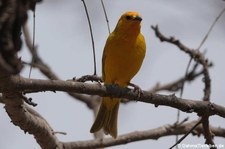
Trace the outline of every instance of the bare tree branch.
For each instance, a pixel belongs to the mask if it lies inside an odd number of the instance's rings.
[[[189,131],[185,133],[186,134],[179,139],[177,139],[175,144],[168,149],[171,149],[176,146],[184,140],[196,127],[201,124],[202,120],[201,118],[195,125],[191,127]],[[178,122],[177,120],[176,124]],[[176,136],[178,136],[177,134]]]
[[[165,42],[164,41],[175,45],[181,50],[186,53],[190,55],[196,62],[200,63],[203,67],[205,87],[204,91],[204,95],[203,100],[208,101],[210,100],[211,86],[211,81],[208,70],[208,61],[200,51],[188,48],[188,47],[183,44],[177,39],[176,39],[173,37],[167,37],[162,34],[159,30],[158,26],[152,26],[152,28],[155,32],[156,36],[160,39],[161,42]]]
[[[44,149],[51,149],[55,148],[57,149],[62,147],[60,147],[60,143],[54,134],[52,129],[44,118],[38,113],[28,106],[29,105],[24,104],[23,100],[21,97],[21,93],[19,92],[6,92],[8,93],[3,93],[3,100],[5,105],[5,109],[12,121],[15,125],[20,127],[24,132],[28,132],[29,134],[33,134],[36,140],[40,146]]]
[[[117,139],[109,138],[93,140],[85,141],[67,142],[63,142],[63,144],[64,148],[69,149],[92,149],[102,147],[107,147],[112,146],[125,144],[134,142],[139,141],[150,139],[156,140],[162,137],[174,135],[180,135],[185,134],[198,122],[196,121],[191,121],[193,122],[186,123],[179,125],[165,125],[157,128],[144,131],[137,131],[130,133],[118,136]],[[223,128],[209,126],[212,131],[216,136],[225,137],[225,129]],[[192,134],[195,135],[199,136],[204,133],[202,132],[204,131],[201,125],[198,125],[194,130]]]
[[[189,48],[183,44],[178,40],[173,37],[168,38],[168,37],[165,36],[159,31],[158,26],[152,26],[152,28],[155,32],[156,36],[163,42],[164,41],[168,42],[177,46],[180,50],[185,52],[186,53],[193,59],[198,63],[202,65],[203,69],[204,79],[205,88],[204,89],[204,95],[203,100],[206,101],[210,101],[211,87],[211,81],[208,69],[209,64],[208,63],[208,59],[206,59],[202,53],[197,49],[198,50],[194,50]],[[206,143],[213,146],[215,145],[212,139],[212,135],[208,126],[209,126],[209,119],[208,121],[209,115],[205,114],[207,115],[200,115],[204,117],[202,117],[202,123],[204,127],[203,127],[205,130],[205,135]],[[206,36],[203,41],[202,44],[207,38],[207,36]],[[210,32],[209,30],[208,35]],[[199,49],[201,46],[200,44]]]
[[[5,104],[5,109],[14,124],[18,126],[24,131],[33,135],[40,146],[45,149],[95,148],[111,146],[149,139],[157,139],[164,136],[185,134],[194,128],[193,135],[205,134],[204,135],[207,144],[214,144],[212,137],[212,132],[216,136],[224,137],[225,131],[223,128],[217,128],[209,125],[209,116],[216,115],[225,118],[225,107],[209,102],[211,89],[210,79],[208,69],[209,65],[208,61],[203,54],[184,45],[178,40],[172,37],[170,38],[166,37],[160,33],[157,26],[152,28],[161,41],[166,41],[177,46],[183,51],[190,55],[195,61],[203,66],[203,70],[197,73],[193,67],[193,73],[190,71],[190,75],[180,79],[168,85],[168,84],[154,90],[164,89],[168,90],[173,89],[179,89],[179,84],[186,81],[190,81],[195,78],[203,74],[205,83],[204,96],[203,101],[177,98],[175,95],[166,95],[154,94],[144,90],[141,95],[128,88],[123,88],[113,85],[102,86],[101,84],[93,84],[74,81],[61,81],[53,72],[48,65],[44,63],[37,53],[37,48],[32,46],[28,31],[26,27],[24,27],[24,34],[27,45],[33,57],[32,65],[39,69],[41,72],[51,80],[47,80],[29,79],[18,76],[13,76],[13,74],[18,74],[22,68],[20,60],[17,56],[17,52],[21,49],[22,42],[20,38],[21,26],[23,26],[27,19],[27,10],[35,10],[35,5],[39,0],[22,1],[10,0],[1,5],[0,20],[1,25],[0,30],[0,92],[2,92],[2,96],[0,96],[0,102]],[[31,107],[23,102],[28,99],[21,93],[41,92],[42,91],[62,91],[67,92],[73,97],[87,104],[88,107],[94,111],[94,114],[96,114],[100,99],[99,96],[108,96],[112,97],[125,98],[131,101],[138,101],[153,104],[157,107],[159,105],[171,107],[178,109],[184,112],[194,112],[201,116],[203,120],[201,126],[193,127],[197,122],[185,123],[170,125],[166,125],[158,128],[145,131],[139,131],[119,136],[117,139],[108,138],[104,140],[102,133],[95,134],[96,138],[102,138],[96,140],[73,142],[60,142],[55,135],[55,133],[45,119]]]
[[[33,49],[32,43],[30,37],[29,31],[26,25],[24,25],[23,28],[24,35],[26,44],[33,58],[32,62],[32,66],[33,66],[39,69],[42,73],[43,74],[48,78],[52,80],[60,80],[59,78],[46,63],[44,63],[37,52],[37,47],[34,47]],[[75,99],[85,103],[89,109],[93,110],[94,114],[94,117],[97,113],[100,102],[99,98],[96,96],[87,96],[70,92],[68,92],[69,95]],[[99,138],[103,138],[103,132],[99,131],[101,132],[98,132],[94,133],[95,137]],[[95,76],[97,80],[101,79],[102,78],[98,78],[100,77]],[[81,81],[85,81],[85,78],[81,78]],[[92,100],[94,98],[97,100]]]
[[[183,83],[186,82],[192,82],[197,78],[202,75],[203,75],[204,71],[202,70],[198,72],[196,72],[196,71],[198,64],[196,64],[188,74],[184,77],[182,77],[176,80],[169,83],[163,84],[161,85],[158,83],[153,87],[149,90],[149,92],[154,93],[158,92],[159,91],[169,91],[173,92],[177,91],[181,89]],[[214,65],[211,63],[210,62],[209,67],[211,67]]]
[[[40,70],[42,74],[43,74],[48,78],[52,80],[60,80],[60,79],[52,70],[46,63],[42,60],[37,51],[37,47],[36,46],[33,50],[32,43],[30,37],[29,31],[26,25],[24,27],[23,25],[23,30],[24,34],[25,42],[33,58],[33,63],[32,65]],[[68,93],[71,97],[75,98],[75,99],[80,101],[86,103],[87,106],[91,109],[96,108],[95,105],[97,104],[95,100],[91,100],[91,98],[87,96],[79,95],[81,94],[71,93],[72,92]]]
[[[130,100],[139,101],[153,104],[156,106],[162,105],[172,107],[180,110],[184,112],[194,112],[201,116],[206,114],[211,115],[217,115],[225,118],[225,109],[223,106],[208,102],[196,100],[184,99],[179,98],[174,95],[167,95],[153,94],[143,90],[143,94],[140,95],[132,90],[127,88],[123,88],[118,86],[112,85],[108,85],[104,86],[97,84],[95,84],[76,82],[69,81],[53,80],[28,79],[17,76],[14,76],[7,78],[6,77],[7,83],[0,84],[0,92],[15,91],[59,91],[72,92],[92,95],[107,96],[118,98],[126,98]]]
[[[213,139],[213,135],[210,129],[209,124],[209,116],[207,115],[203,115],[202,118],[202,124],[204,132],[204,134],[203,132],[206,142],[205,140],[205,144],[207,144],[211,146],[210,149],[214,149],[218,148],[216,147],[214,142]]]

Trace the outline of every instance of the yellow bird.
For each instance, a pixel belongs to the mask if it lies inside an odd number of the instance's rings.
[[[135,12],[125,12],[120,18],[115,29],[109,36],[106,42],[103,54],[102,61],[102,73],[104,84],[116,84],[122,87],[126,87],[130,84],[130,80],[134,77],[139,70],[142,64],[144,57],[145,57],[146,47],[144,36],[140,33],[142,19],[139,13]],[[101,105],[94,123],[91,128],[90,132],[93,133],[103,128],[105,134],[109,134],[116,139],[117,135],[117,119],[120,100],[121,99],[117,98],[103,97]]]

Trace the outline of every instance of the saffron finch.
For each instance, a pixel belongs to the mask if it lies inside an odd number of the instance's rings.
[[[146,47],[144,36],[140,33],[142,19],[139,13],[135,12],[125,12],[120,18],[115,29],[109,36],[106,42],[103,54],[102,61],[102,74],[103,80],[105,85],[110,84],[115,84],[121,87],[126,87],[130,84],[130,80],[134,77],[139,70],[142,64],[144,57],[145,57]],[[101,105],[94,123],[91,128],[90,132],[93,133],[103,128],[105,134],[108,134],[115,138],[117,137],[117,122],[118,112],[120,101],[120,99],[118,98],[103,97]]]

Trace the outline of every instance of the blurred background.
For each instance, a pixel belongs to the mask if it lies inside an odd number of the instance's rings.
[[[127,11],[136,11],[142,14],[142,32],[146,39],[147,47],[147,51],[143,66],[132,82],[139,85],[142,89],[147,90],[154,86],[158,82],[162,84],[175,80],[184,75],[189,59],[189,57],[173,45],[166,43],[161,43],[155,36],[154,32],[150,26],[153,25],[159,25],[160,31],[167,36],[174,36],[190,48],[197,48],[213,22],[218,15],[225,6],[225,2],[221,0],[150,0],[146,1],[134,0],[125,1],[117,0],[104,0],[110,26],[112,32],[121,14]],[[93,73],[93,60],[90,34],[83,3],[79,0],[42,0],[44,1],[36,6],[36,35],[35,39],[39,54],[42,58],[62,80],[65,80]],[[94,119],[93,112],[86,107],[86,105],[73,99],[65,93],[61,92],[43,92],[26,95],[32,98],[34,102],[38,104],[34,109],[40,113],[49,123],[55,131],[67,132],[67,135],[58,135],[59,140],[64,141],[73,141],[93,139],[93,135],[89,133],[89,131]],[[167,124],[173,124],[176,120],[177,110],[169,107],[160,106],[156,108],[152,105],[139,102],[135,102],[120,106],[118,128],[118,135],[131,132],[152,129]],[[224,60],[225,52],[225,13],[217,23],[204,45],[200,50],[206,52],[206,57],[215,65],[210,70],[212,85],[211,101],[218,104],[225,106],[225,94],[224,89],[225,79]],[[32,135],[26,134],[17,127],[12,124],[2,105],[0,105],[0,142],[1,148],[8,149],[28,148],[37,149],[41,148],[36,142]],[[91,20],[94,36],[97,59],[97,74],[101,76],[101,58],[108,32],[102,6],[100,0],[86,0],[87,5]],[[168,148],[175,143],[175,136],[170,137],[164,137],[157,140],[150,140],[137,142],[109,148],[125,149],[147,148]],[[204,85],[200,76],[196,81],[186,84],[184,91],[183,98],[190,99],[202,99]],[[188,144],[204,144],[204,136],[199,138],[195,136],[190,135],[181,143]],[[225,127],[225,119],[213,115],[210,119],[210,125]],[[31,57],[24,43],[23,48],[19,54],[24,61],[31,62]],[[188,116],[190,121],[198,118],[195,113],[181,113],[181,121]],[[46,79],[37,69],[32,70],[31,78]],[[33,13],[30,11],[28,25],[32,34]],[[29,73],[29,67],[27,67],[21,72],[21,76],[28,77]],[[215,144],[224,144],[224,139],[216,137]],[[167,92],[159,92],[162,94],[172,94]],[[179,96],[179,92],[175,94]]]

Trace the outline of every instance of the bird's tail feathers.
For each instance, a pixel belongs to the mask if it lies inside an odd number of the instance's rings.
[[[90,132],[93,133],[100,130],[102,127],[103,129],[105,134],[109,134],[113,137],[116,138],[117,136],[117,123],[118,111],[119,107],[120,99],[114,98],[104,97],[102,101],[101,105],[94,123],[91,128]]]

